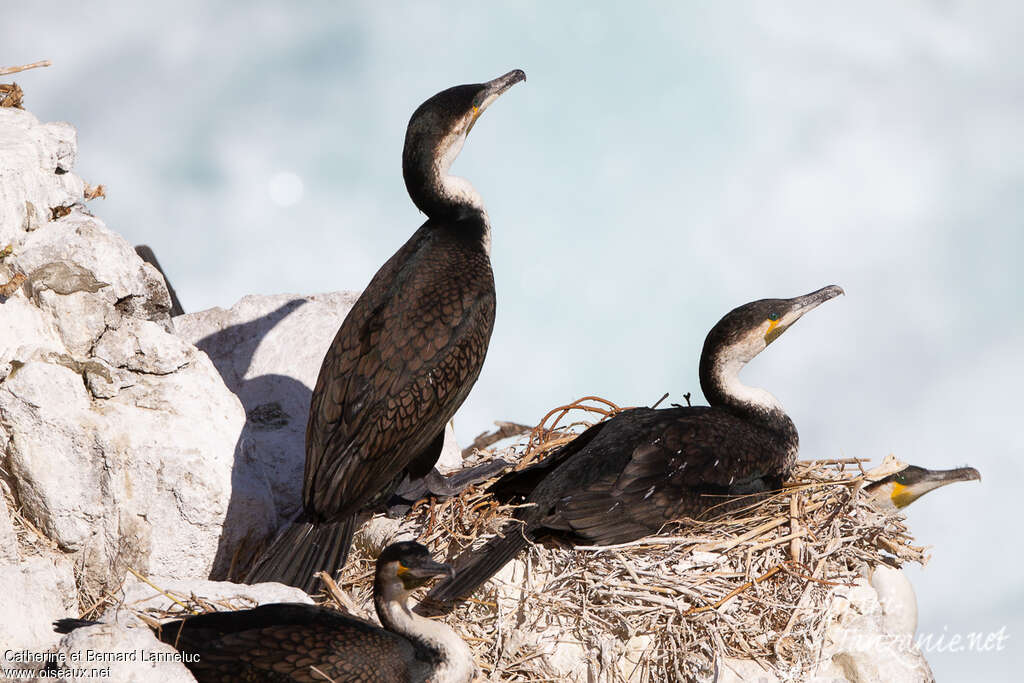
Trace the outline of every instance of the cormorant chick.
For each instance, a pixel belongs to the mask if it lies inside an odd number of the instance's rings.
[[[798,431],[777,400],[765,390],[746,386],[737,377],[741,369],[808,311],[844,292],[835,285],[796,298],[759,300],[736,308],[721,319],[707,335],[700,361],[700,383],[710,407],[639,408],[627,410],[590,428],[539,463],[501,478],[490,489],[500,501],[523,497],[529,505],[520,509],[502,533],[478,551],[466,551],[455,563],[457,576],[436,586],[427,598],[443,603],[469,595],[531,542],[547,536],[582,546],[624,543],[656,532],[666,523],[684,516],[696,516],[722,501],[722,496],[748,494],[779,488],[795,463],[798,450]]]
[[[486,83],[453,87],[431,97],[414,112],[408,125],[403,156],[403,173],[409,195],[428,221],[380,268],[344,320],[325,357],[312,396],[307,432],[302,514],[274,540],[246,578],[247,582],[278,581],[312,592],[318,570],[334,574],[345,562],[358,512],[382,505],[406,475],[414,480],[429,473],[440,455],[445,427],[469,393],[481,370],[494,323],[495,295],[490,259],[490,224],[482,200],[469,182],[448,172],[478,116],[509,87],[525,79],[524,71],[516,70]]]
[[[389,545],[377,559],[373,601],[382,627],[328,608],[298,603],[276,603],[238,611],[208,613],[165,623],[154,629],[159,638],[189,656],[183,660],[199,683],[268,683],[333,681],[337,683],[465,683],[471,680],[476,667],[470,649],[452,629],[442,623],[412,613],[406,603],[411,592],[434,577],[451,574],[450,566],[435,562],[425,547],[412,541]],[[54,623],[55,630],[63,634],[92,622],[65,618]]]
[[[981,480],[980,474],[976,469],[968,467],[945,470],[930,470],[913,465],[909,465],[904,469],[865,486],[864,491],[870,496],[873,503],[882,510],[894,510],[906,507],[925,494],[937,488],[959,481]]]

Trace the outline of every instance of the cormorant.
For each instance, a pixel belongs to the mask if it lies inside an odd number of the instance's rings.
[[[324,359],[312,397],[307,432],[302,514],[274,540],[246,578],[247,582],[278,581],[312,592],[316,571],[334,572],[344,564],[358,512],[383,504],[404,477],[419,478],[429,473],[440,455],[446,424],[467,396],[482,367],[494,322],[495,294],[490,259],[490,224],[481,198],[469,182],[448,172],[478,116],[501,94],[526,77],[523,71],[515,70],[486,83],[452,87],[433,96],[415,110],[408,125],[403,155],[403,172],[408,194],[428,219],[378,271],[345,318]]]
[[[411,591],[437,576],[451,574],[451,567],[434,561],[425,547],[415,542],[401,542],[388,546],[377,559],[373,601],[382,627],[332,609],[299,603],[276,603],[238,611],[208,613],[168,622],[153,629],[159,638],[187,656],[182,659],[199,683],[314,681],[397,683],[402,682],[463,683],[471,680],[476,669],[471,651],[462,639],[444,623],[415,615],[406,604]],[[95,622],[65,618],[54,623],[56,631],[63,633]]]
[[[865,486],[863,490],[877,509],[888,512],[904,508],[925,494],[937,488],[959,481],[981,480],[980,473],[972,467],[933,471],[910,464],[903,469]],[[880,563],[876,565],[864,565],[862,572],[877,593],[882,610],[884,628],[886,632],[912,638],[916,631],[918,618],[916,594],[911,583],[900,569]]]
[[[968,467],[945,470],[930,470],[910,464],[905,468],[868,485],[863,488],[876,506],[884,510],[894,510],[906,507],[925,494],[937,488],[959,481],[981,480],[980,474],[976,469]]]
[[[697,515],[722,501],[722,495],[748,494],[779,488],[795,462],[798,450],[798,432],[778,401],[766,390],[745,386],[737,377],[742,368],[805,313],[844,292],[837,286],[830,286],[794,299],[763,299],[738,307],[723,317],[708,334],[701,355],[699,373],[701,386],[710,407],[632,408],[596,424],[534,466],[503,476],[490,489],[500,501],[523,497],[528,505],[517,510],[516,519],[479,551],[467,551],[456,562],[456,576],[437,585],[427,598],[442,603],[469,595],[531,542],[548,536],[582,546],[624,543],[654,533],[670,520]]]

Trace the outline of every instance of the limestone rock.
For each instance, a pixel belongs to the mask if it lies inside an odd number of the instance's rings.
[[[302,590],[282,584],[271,582],[248,585],[228,582],[197,579],[177,579],[159,576],[149,576],[149,581],[167,593],[189,596],[193,595],[201,596],[206,602],[235,604],[246,603],[251,607],[264,604],[283,602],[296,602],[313,605],[313,600]],[[166,595],[155,590],[150,585],[139,580],[132,576],[126,582],[121,592],[123,604],[129,605],[134,609],[144,609],[167,610],[173,608],[173,603]]]
[[[59,637],[52,630],[52,620],[75,616],[77,612],[77,598],[73,565],[68,559],[61,557],[32,556],[11,564],[0,564],[0,588],[3,592],[3,599],[0,605],[0,655],[5,647],[42,650],[57,642]]]
[[[204,351],[216,367],[228,388],[235,393],[245,409],[246,421],[240,444],[239,471],[234,479],[259,495],[256,490],[269,485],[269,497],[276,508],[268,511],[275,526],[297,514],[301,500],[301,486],[305,458],[304,443],[311,393],[326,350],[357,295],[352,293],[313,295],[246,296],[228,310],[217,308],[174,318],[175,333]]]
[[[83,183],[73,172],[76,134],[67,124],[41,124],[26,111],[0,110],[0,245],[12,247],[0,262],[0,283],[24,274],[24,284],[0,302],[0,472],[22,512],[80,566],[85,589],[118,586],[128,565],[140,571],[179,576],[202,576],[225,571],[232,551],[249,528],[222,528],[232,497],[232,479],[244,417],[243,409],[206,356],[170,332],[170,300],[162,276],[123,239],[84,209]],[[269,528],[274,516],[264,515],[263,526]]]
[[[916,633],[918,617],[916,595],[912,585],[903,571],[884,565],[879,565],[872,570],[868,577],[872,588],[876,591],[882,612],[882,624],[886,632],[896,634],[908,634],[912,636]]]
[[[854,587],[837,587],[831,609],[831,622],[827,636],[828,641],[822,655],[826,663],[821,670],[823,674],[843,676],[852,683],[914,683],[934,680],[929,667],[920,651],[913,642],[913,633],[902,628],[896,632],[887,629],[887,624],[899,623],[887,618],[879,594],[866,579],[859,579]],[[913,610],[916,615],[916,600]],[[912,591],[909,598],[913,600]]]
[[[183,663],[173,660],[177,653],[173,647],[158,640],[148,627],[127,628],[111,624],[97,624],[73,630],[63,638],[57,651],[59,656],[64,656],[68,668],[88,670],[107,670],[103,678],[121,683],[150,683],[155,680],[164,683],[195,683],[195,679]],[[117,654],[128,655],[131,659],[124,661],[99,662],[88,659]],[[63,680],[76,681],[95,680],[96,677],[86,674],[81,677],[71,677]]]
[[[400,519],[394,519],[383,516],[373,516],[354,533],[353,540],[353,546],[357,548],[367,556],[372,557],[378,556],[383,549],[392,543],[403,541],[415,540],[415,533],[405,527]]]
[[[10,108],[0,108],[0,247],[10,242],[17,232],[35,229],[48,220],[52,208],[69,205],[82,200],[84,191],[83,180],[68,172],[75,163],[77,140],[77,133],[73,127],[65,123],[42,124],[28,111]]]
[[[313,604],[312,599],[300,589],[272,582],[249,585],[199,579],[179,579],[163,576],[148,576],[149,584],[130,575],[123,586],[113,594],[119,599],[119,606],[108,610],[99,618],[100,622],[117,624],[123,627],[133,627],[146,625],[135,615],[138,610],[162,615],[171,611],[178,611],[178,607],[167,595],[172,595],[184,602],[196,596],[209,603],[218,605],[218,609],[246,609],[265,604],[287,602]],[[153,586],[160,587],[159,592]]]
[[[19,558],[17,537],[6,501],[0,496],[0,565],[17,562]]]

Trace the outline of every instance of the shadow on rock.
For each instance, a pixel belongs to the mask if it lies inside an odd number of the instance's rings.
[[[309,302],[304,298],[293,298],[254,319],[227,325],[199,339],[194,344],[209,356],[228,387],[241,400],[247,419],[235,448],[231,480],[231,495],[224,522],[224,529],[242,529],[243,542],[237,546],[224,540],[237,534],[222,534],[210,579],[236,579],[246,573],[249,562],[266,537],[297,512],[301,499],[301,483],[304,464],[304,437],[312,388],[303,381],[282,372],[290,369],[287,362],[293,348],[307,341],[298,336],[275,329],[289,316]],[[207,323],[225,323],[237,318],[239,305],[229,311],[218,309],[188,316],[194,319],[204,315]],[[275,297],[247,297],[249,305],[254,298],[273,305]],[[245,312],[255,312],[250,304]]]

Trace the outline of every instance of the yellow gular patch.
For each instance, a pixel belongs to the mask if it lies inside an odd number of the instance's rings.
[[[890,495],[892,502],[899,508],[905,507],[914,501],[917,498],[910,492],[906,486],[896,482],[892,482],[892,492]]]
[[[410,571],[409,568],[399,563],[396,573],[400,577],[406,574]]]
[[[474,126],[479,117],[481,113],[479,107],[473,105],[471,118],[466,130],[467,136]]]
[[[769,326],[764,336],[766,344],[772,343],[782,332],[782,330],[778,328],[779,320],[770,321]]]

